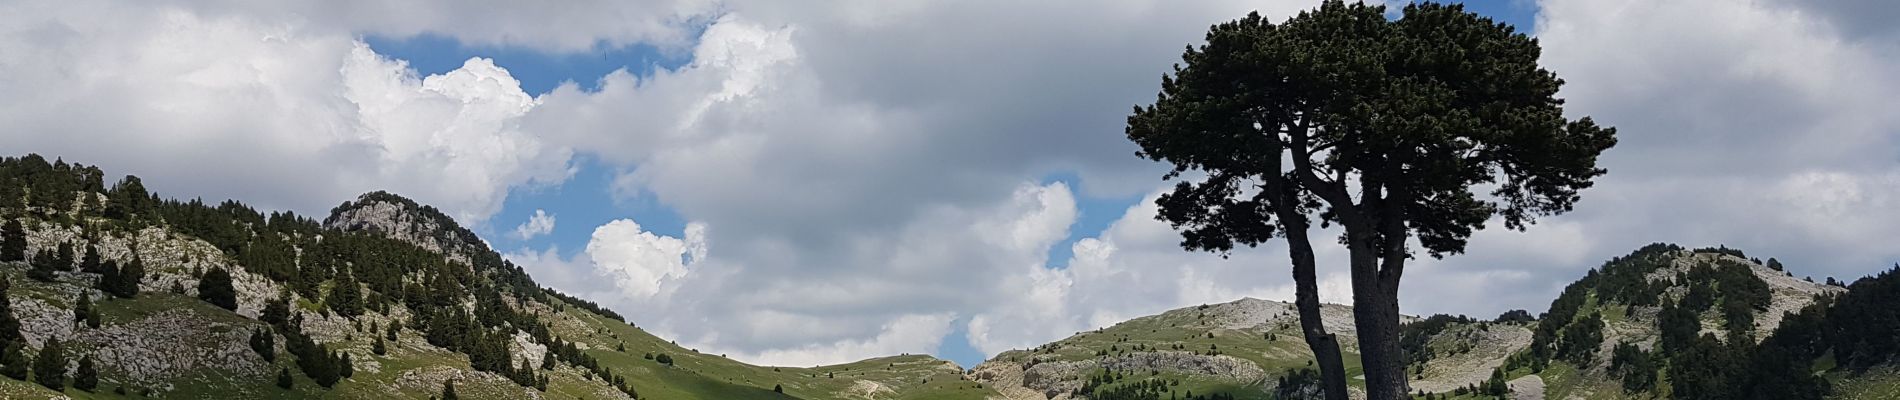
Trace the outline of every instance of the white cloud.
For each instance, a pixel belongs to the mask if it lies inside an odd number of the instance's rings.
[[[174,196],[241,199],[258,206],[320,215],[335,203],[367,191],[389,189],[437,206],[465,222],[479,222],[497,211],[508,187],[562,181],[566,176],[569,151],[516,128],[516,121],[534,105],[512,77],[486,60],[476,59],[445,75],[418,77],[401,62],[377,56],[346,32],[159,3],[67,2],[11,2],[0,4],[0,88],[0,117],[12,134],[0,135],[0,148],[65,156],[71,160],[98,164],[110,172],[139,174],[153,188]]]
[[[552,232],[556,222],[555,216],[548,214],[542,209],[536,209],[533,215],[526,221],[515,228],[514,233],[517,238],[524,240],[529,239]]]
[[[1900,8],[1867,6],[1854,13],[1842,13],[1834,2],[1708,0],[1667,2],[1542,0],[1538,33],[1545,50],[1544,63],[1567,81],[1563,94],[1573,115],[1590,115],[1619,129],[1620,143],[1601,160],[1610,170],[1598,187],[1587,192],[1576,213],[1558,220],[1576,225],[1580,235],[1598,242],[1587,261],[1562,268],[1568,273],[1538,280],[1570,279],[1597,261],[1655,240],[1695,246],[1726,245],[1787,262],[1797,275],[1857,277],[1891,264],[1900,254],[1885,238],[1900,237],[1900,227],[1880,222],[1900,220],[1900,185],[1893,185],[1900,169],[1893,156],[1900,152],[1900,116],[1889,109],[1900,97],[1900,43],[1875,30],[1891,31],[1890,24],[1863,25]]]
[[[888,322],[910,315],[953,315],[960,319],[1013,303],[1036,284],[1019,277],[1043,269],[1048,248],[1067,236],[1074,214],[1073,189],[1096,195],[1128,195],[1149,192],[1162,169],[1130,156],[1134,149],[1120,134],[1128,106],[1151,99],[1153,86],[1182,46],[1199,39],[1208,25],[1242,16],[1258,2],[1177,4],[1139,0],[1059,4],[956,2],[883,3],[834,8],[790,6],[773,2],[738,2],[702,33],[691,64],[645,77],[610,74],[594,93],[566,86],[548,94],[522,124],[623,167],[614,192],[673,207],[682,216],[715,227],[718,245],[674,283],[676,294],[640,306],[669,314],[646,316],[641,325],[696,346],[770,357],[773,349],[836,349],[827,360],[842,361],[870,355],[844,344],[873,340]],[[1074,171],[1086,186],[1023,185],[1059,171]],[[1283,16],[1306,1],[1286,1],[1264,5]]]
[[[750,352],[736,350],[731,354],[718,348],[710,348],[709,353],[724,354],[743,360],[764,360],[772,365],[805,366],[814,366],[839,363],[843,360],[855,360],[875,356],[896,355],[902,353],[914,353],[921,349],[935,349],[950,331],[953,318],[948,314],[904,315],[896,317],[878,328],[875,335],[867,339],[849,339],[832,343],[815,343],[807,345]]]
[[[685,240],[646,232],[631,219],[620,219],[599,227],[594,232],[585,252],[600,274],[610,277],[625,294],[637,299],[643,299],[658,293],[665,284],[688,274],[687,254],[703,254],[703,228],[688,228]]]

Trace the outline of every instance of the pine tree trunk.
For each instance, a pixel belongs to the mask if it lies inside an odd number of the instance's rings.
[[[1305,223],[1290,224],[1286,234],[1289,245],[1289,254],[1292,259],[1294,279],[1296,283],[1296,305],[1299,315],[1304,339],[1314,353],[1321,377],[1324,398],[1328,400],[1347,400],[1346,378],[1336,336],[1326,331],[1323,325],[1320,301],[1318,297],[1314,253],[1307,238]]]
[[[1400,400],[1409,398],[1402,353],[1398,344],[1398,312],[1396,282],[1389,284],[1380,277],[1379,255],[1369,229],[1354,229],[1348,226],[1348,246],[1351,260],[1354,295],[1354,313],[1368,400]]]
[[[1402,352],[1398,344],[1398,323],[1396,298],[1382,295],[1377,299],[1360,299],[1355,295],[1355,320],[1359,335],[1362,362],[1365,375],[1368,399],[1390,400],[1407,399],[1409,395],[1407,385]]]

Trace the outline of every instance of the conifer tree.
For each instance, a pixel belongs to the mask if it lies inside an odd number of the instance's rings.
[[[57,257],[53,251],[43,249],[35,254],[31,260],[29,269],[26,274],[28,278],[43,282],[52,282],[56,280],[57,262]]]
[[[61,242],[57,247],[52,267],[56,271],[70,271],[75,261],[75,252],[71,242]]]
[[[89,327],[95,328],[99,327],[93,322],[97,318],[91,315],[94,313],[89,293],[83,291],[76,303],[74,310],[74,323],[84,322]]]
[[[21,323],[12,313],[10,298],[8,294],[11,286],[10,281],[4,277],[0,277],[0,348],[25,341],[20,331]]]
[[[375,337],[372,347],[372,353],[379,356],[386,355],[387,353],[385,342],[381,336]]]
[[[25,261],[27,245],[24,228],[19,219],[9,219],[0,230],[0,262],[13,261]]]
[[[274,326],[280,326],[288,321],[289,311],[287,298],[279,298],[268,301],[260,312],[260,319],[261,321]]]
[[[254,330],[249,340],[250,347],[263,358],[267,361],[274,361],[276,356],[274,338],[274,334],[267,328],[259,328]]]
[[[98,382],[98,373],[94,364],[94,359],[89,355],[82,358],[79,362],[73,378],[73,387],[85,391],[90,392],[97,388]]]
[[[95,282],[94,288],[108,294],[116,295],[115,286],[120,278],[120,268],[117,262],[108,260],[103,262],[99,272],[100,276]]]
[[[278,387],[285,389],[292,389],[295,381],[288,370],[288,367],[282,367],[279,374],[278,374],[276,383]]]
[[[1328,0],[1315,9],[1283,20],[1255,14],[1210,28],[1205,45],[1189,47],[1171,73],[1164,76],[1154,105],[1137,106],[1128,119],[1127,137],[1141,147],[1138,156],[1173,165],[1162,179],[1178,181],[1173,190],[1157,198],[1157,216],[1181,232],[1183,248],[1223,253],[1284,239],[1292,265],[1302,333],[1320,363],[1324,397],[1342,400],[1348,397],[1336,336],[1326,331],[1320,315],[1313,243],[1310,224],[1340,226],[1339,244],[1347,249],[1354,299],[1353,315],[1367,399],[1394,400],[1408,397],[1403,354],[1399,344],[1399,287],[1408,262],[1421,254],[1439,257],[1463,253],[1472,234],[1496,222],[1518,231],[1544,217],[1568,212],[1603,171],[1596,157],[1616,143],[1614,129],[1600,126],[1587,117],[1569,121],[1556,94],[1563,81],[1540,67],[1537,39],[1454,4],[1419,3],[1405,6],[1396,16],[1383,6]]]
[[[30,362],[25,356],[23,351],[24,345],[24,340],[17,340],[12,342],[5,348],[4,353],[0,353],[0,374],[10,378],[23,381],[28,379],[28,367]]]
[[[446,380],[440,397],[441,400],[459,400],[453,384],[453,380]]]
[[[96,245],[88,244],[86,251],[80,262],[80,271],[88,273],[96,273],[100,272],[101,262],[101,256]]]
[[[200,280],[197,287],[200,299],[225,309],[235,311],[238,306],[234,287],[232,282],[233,278],[231,274],[223,268],[213,267]]]
[[[62,391],[65,385],[66,375],[66,360],[63,348],[57,337],[49,337],[35,359],[33,366],[34,380],[41,385],[55,391]]]
[[[329,296],[325,302],[331,310],[344,317],[357,317],[363,310],[360,285],[347,270],[337,276],[334,287],[330,291]]]
[[[116,296],[123,298],[135,298],[140,291],[139,284],[143,281],[145,269],[142,258],[135,256],[133,260],[121,269],[112,283],[112,293]]]
[[[349,378],[353,376],[354,366],[349,353],[347,352],[341,352],[337,358],[336,361],[339,376],[343,378]]]

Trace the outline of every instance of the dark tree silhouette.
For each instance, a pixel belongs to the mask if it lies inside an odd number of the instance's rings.
[[[1183,248],[1220,252],[1284,237],[1291,255],[1303,331],[1318,357],[1328,398],[1343,398],[1344,379],[1333,336],[1320,327],[1309,225],[1313,219],[1341,226],[1349,257],[1357,326],[1370,399],[1385,400],[1407,397],[1402,355],[1398,345],[1398,289],[1413,237],[1435,258],[1462,252],[1469,236],[1497,216],[1508,229],[1524,229],[1539,217],[1569,211],[1593,178],[1606,172],[1595,165],[1598,154],[1614,145],[1614,130],[1585,119],[1567,121],[1555,95],[1562,81],[1536,64],[1541,50],[1534,39],[1456,5],[1409,4],[1399,19],[1387,19],[1384,7],[1330,1],[1278,25],[1256,14],[1210,28],[1205,45],[1187,50],[1152,105],[1136,108],[1128,119],[1127,136],[1140,146],[1139,156],[1174,164],[1166,179],[1182,181],[1157,201],[1159,216],[1181,231]],[[1485,198],[1471,192],[1475,185],[1491,189]]]
[[[213,267],[203,275],[198,284],[197,289],[199,298],[222,308],[235,311],[238,307],[235,290],[233,286],[233,276],[223,268]]]
[[[79,362],[73,378],[73,387],[85,391],[90,392],[97,388],[98,382],[98,372],[91,356],[87,355],[82,358]]]
[[[12,311],[9,293],[11,289],[11,281],[4,277],[0,277],[0,349],[10,345],[24,342],[24,338],[20,330],[21,324]]]
[[[456,392],[453,384],[453,380],[446,380],[439,399],[444,400],[458,400],[459,398]]]
[[[5,348],[3,353],[0,353],[0,374],[7,377],[17,380],[26,380],[29,376],[29,361],[23,353],[24,341],[14,341]]]
[[[33,373],[36,382],[47,388],[57,391],[63,390],[66,378],[66,359],[63,347],[57,337],[50,337],[46,342],[35,359],[33,365]]]
[[[82,292],[74,308],[74,323],[86,323],[88,327],[94,328],[98,327],[97,321],[90,297],[90,292]]]
[[[13,261],[22,261],[26,260],[27,243],[23,226],[19,219],[8,219],[0,230],[0,262]]]

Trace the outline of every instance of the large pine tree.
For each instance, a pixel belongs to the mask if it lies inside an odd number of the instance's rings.
[[[1534,38],[1458,6],[1425,2],[1405,6],[1396,19],[1385,7],[1332,0],[1280,22],[1255,14],[1210,28],[1205,45],[1188,48],[1171,74],[1163,76],[1155,104],[1136,108],[1127,121],[1127,137],[1141,147],[1138,156],[1172,164],[1162,179],[1178,181],[1174,190],[1157,198],[1158,217],[1180,231],[1184,248],[1224,253],[1284,238],[1292,266],[1302,333],[1317,356],[1327,399],[1346,399],[1346,381],[1336,336],[1326,330],[1320,315],[1311,224],[1340,226],[1337,242],[1346,248],[1353,298],[1353,315],[1368,400],[1394,400],[1408,397],[1403,354],[1399,346],[1399,288],[1407,263],[1421,252],[1437,258],[1464,252],[1469,236],[1495,221],[1512,230],[1524,229],[1539,217],[1568,212],[1603,169],[1597,168],[1597,156],[1615,143],[1614,132],[1587,119],[1567,120],[1556,94],[1563,81],[1538,66],[1539,44]]]

